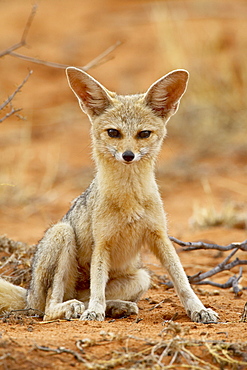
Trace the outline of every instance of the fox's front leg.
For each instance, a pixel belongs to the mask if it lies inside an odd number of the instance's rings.
[[[82,314],[81,319],[84,320],[92,320],[103,321],[105,317],[106,304],[105,297],[105,292],[106,284],[108,279],[109,263],[109,253],[108,249],[106,245],[102,244],[102,245],[95,246],[92,256],[91,262],[90,273],[90,298],[87,310]]]
[[[162,232],[156,232],[152,234],[152,239],[151,248],[156,256],[157,256],[163,265],[167,270],[173,282],[176,291],[181,301],[185,308],[188,315],[192,321],[206,323],[213,322],[217,322],[218,315],[212,309],[208,309],[204,307],[204,306],[192,289],[189,283],[188,279],[182,266],[178,256],[167,234]]]

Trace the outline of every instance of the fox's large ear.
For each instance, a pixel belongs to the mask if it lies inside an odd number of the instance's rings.
[[[171,115],[175,114],[178,108],[180,100],[186,90],[189,73],[184,70],[176,70],[164,76],[153,84],[148,90],[145,96],[145,100],[148,106],[153,110],[155,114],[162,118],[166,119],[170,118]]]
[[[80,105],[83,111],[91,117],[99,115],[110,105],[110,98],[106,90],[102,85],[89,75],[85,72],[77,68],[73,67],[68,67],[66,70],[69,85],[77,97]]]

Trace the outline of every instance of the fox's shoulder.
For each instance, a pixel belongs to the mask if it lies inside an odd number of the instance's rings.
[[[63,218],[63,221],[67,221],[71,219],[71,216],[73,219],[74,214],[79,213],[80,213],[84,210],[88,210],[91,206],[91,202],[96,198],[96,188],[95,179],[94,179],[85,191],[77,197],[71,202],[71,206],[70,208]]]

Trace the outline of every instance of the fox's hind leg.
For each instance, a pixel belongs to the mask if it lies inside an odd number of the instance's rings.
[[[108,316],[115,317],[128,316],[132,314],[138,314],[138,309],[137,302],[140,298],[148,289],[150,285],[150,277],[148,273],[145,269],[138,269],[134,274],[109,281],[106,287],[106,315]]]
[[[74,299],[75,295],[75,288],[77,275],[76,245],[74,232],[72,228],[69,224],[61,222],[55,225],[47,231],[44,237],[38,245],[33,264],[32,278],[27,298],[27,306],[33,308],[38,309],[44,312],[44,319],[71,318],[76,317],[84,312],[84,304]]]
[[[130,274],[123,275],[109,280],[106,286],[105,294],[106,298],[106,306],[105,315],[113,317],[117,317],[128,316],[132,314],[138,314],[138,307],[136,302],[140,299],[141,295],[145,293],[148,289],[150,285],[150,277],[148,273],[145,269],[137,269],[136,271]],[[86,290],[78,292],[78,299],[82,300],[87,306],[90,294],[89,290]],[[87,309],[82,316],[82,320],[103,320],[105,317],[100,317],[94,316],[92,312],[87,312]]]

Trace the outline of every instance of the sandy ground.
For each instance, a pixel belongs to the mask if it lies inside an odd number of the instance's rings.
[[[102,322],[62,321],[44,323],[34,318],[9,317],[0,322],[0,367],[4,369],[36,369],[105,368],[160,368],[170,362],[176,350],[167,354],[157,367],[142,359],[155,344],[183,339],[189,349],[209,364],[198,363],[199,368],[233,368],[235,363],[211,356],[205,343],[245,343],[244,351],[232,353],[238,361],[247,363],[246,350],[247,324],[239,321],[247,296],[246,289],[236,298],[233,292],[208,286],[194,288],[206,306],[210,307],[219,313],[220,321],[216,326],[191,323],[173,290],[166,290],[160,277],[167,273],[147,250],[143,254],[144,263],[153,273],[153,286],[139,302],[139,316]],[[47,227],[61,217],[67,210],[72,199],[85,189],[93,177],[93,165],[90,153],[90,129],[88,120],[80,111],[74,98],[67,85],[64,71],[5,56],[1,61],[0,77],[1,81],[0,100],[4,101],[16,88],[31,68],[34,72],[14,101],[14,106],[23,108],[24,121],[12,116],[0,125],[1,168],[0,211],[0,232],[13,239],[32,244],[38,241]],[[170,21],[169,15],[177,14],[174,21],[166,27],[176,27],[177,40],[183,39],[182,49],[189,51],[189,42],[183,33],[198,22],[203,42],[204,26],[203,19],[208,19],[213,31],[217,30],[218,21],[223,21],[227,29],[233,31],[242,19],[236,19],[234,12],[247,9],[243,2],[235,1],[235,8],[224,7],[222,2],[217,2],[218,9],[209,6],[202,9],[193,2],[187,2],[185,7],[179,2],[119,1],[103,1],[55,0],[51,2],[39,1],[37,12],[27,38],[28,45],[17,52],[44,60],[79,66],[84,66],[109,47],[120,40],[122,44],[102,64],[90,70],[91,74],[110,89],[123,93],[133,93],[145,90],[157,79],[174,68],[186,68],[190,70],[192,87],[196,85],[196,63],[192,64],[180,57],[176,43],[171,40],[166,49],[162,40],[167,38],[162,32],[163,22]],[[234,139],[238,150],[229,150],[203,151],[201,146],[210,147],[210,139],[200,142],[200,154],[194,138],[188,139],[190,127],[182,118],[183,106],[170,123],[176,127],[169,135],[163,146],[157,165],[157,177],[169,222],[169,234],[186,241],[208,241],[223,245],[245,240],[247,233],[243,223],[201,228],[191,227],[194,209],[212,206],[216,209],[224,209],[226,203],[231,204],[243,215],[246,210],[246,161],[247,155],[245,150],[246,132]],[[23,2],[11,0],[0,2],[1,20],[1,51],[19,41],[32,5],[29,1]],[[214,251],[185,252],[177,248],[180,258],[188,275],[208,270],[222,261],[225,255]],[[221,284],[240,270],[236,269],[218,274],[213,280]],[[182,368],[189,362],[181,354],[174,369]],[[189,89],[181,105],[195,104]],[[44,351],[45,347],[55,350],[63,346],[68,352]],[[242,285],[247,286],[246,270],[244,266]],[[217,18],[216,9],[221,10],[222,18]],[[244,260],[246,253],[241,252],[238,257]],[[192,343],[202,343],[193,349]],[[156,352],[161,356],[161,345]],[[247,368],[243,363],[238,368]]]

